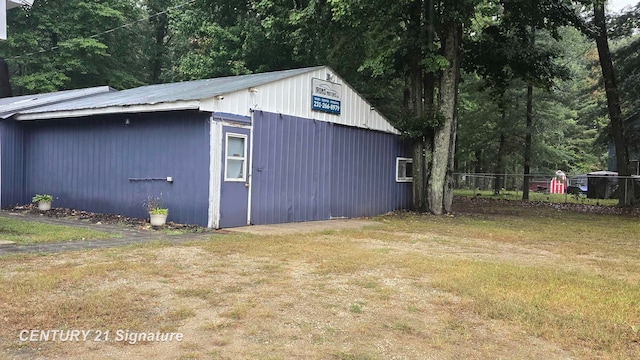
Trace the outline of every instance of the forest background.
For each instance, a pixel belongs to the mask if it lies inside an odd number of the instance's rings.
[[[447,178],[451,173],[552,174],[559,169],[574,175],[608,168],[609,149],[614,140],[601,66],[602,57],[594,40],[597,33],[597,9],[605,4],[598,0],[445,0],[360,1],[356,0],[69,0],[65,1],[37,0],[32,7],[8,12],[8,40],[0,43],[0,57],[7,61],[13,96],[105,85],[121,90],[143,85],[253,73],[328,64],[418,145],[414,147],[414,185],[414,207],[438,213],[448,211]],[[640,3],[606,15],[606,26],[620,99],[619,103],[629,161],[638,154],[638,131],[633,130],[634,121],[638,122],[640,79]]]

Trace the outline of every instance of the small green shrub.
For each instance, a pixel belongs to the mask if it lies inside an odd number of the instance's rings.
[[[166,208],[153,208],[149,209],[149,214],[156,215],[164,215],[168,214],[168,209]]]
[[[53,200],[53,196],[48,194],[37,194],[31,198],[33,203],[44,202],[52,202]]]

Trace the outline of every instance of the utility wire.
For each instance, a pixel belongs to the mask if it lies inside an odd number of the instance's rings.
[[[118,30],[126,28],[136,24],[140,22],[146,21],[158,16],[165,14],[172,10],[178,9],[184,7],[193,3],[198,0],[190,0],[186,2],[172,7],[170,7],[165,10],[148,16],[134,21],[120,26],[110,29],[100,33],[89,36],[89,38],[97,38],[103,35],[114,32]],[[37,51],[5,59],[7,60],[14,60],[22,58],[51,51],[56,50],[60,48],[60,46],[55,46],[50,48]],[[77,39],[82,39],[80,38],[74,38]]]

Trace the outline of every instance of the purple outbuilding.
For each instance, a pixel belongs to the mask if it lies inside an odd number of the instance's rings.
[[[394,127],[376,110],[330,68],[322,66],[301,69],[147,86],[121,91],[103,87],[0,99],[0,205],[4,207],[28,203],[35,193],[54,195],[54,206],[146,218],[145,201],[150,197],[161,197],[172,221],[218,228],[376,215],[409,207],[411,202],[411,151]]]

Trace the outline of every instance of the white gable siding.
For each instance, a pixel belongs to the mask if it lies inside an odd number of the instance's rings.
[[[242,90],[226,94],[220,97],[202,100],[200,109],[204,110],[250,116],[250,109],[259,110],[319,120],[348,126],[371,129],[395,134],[399,133],[383,116],[361,97],[358,93],[327,67],[323,67],[311,72],[259,86],[250,90]],[[327,72],[333,76],[332,81],[341,85],[341,114],[337,115],[311,110],[311,78],[318,78],[323,80],[327,79]]]

